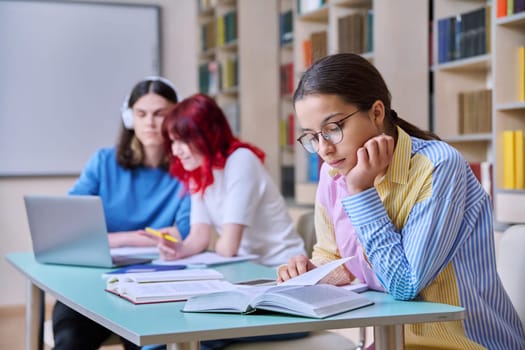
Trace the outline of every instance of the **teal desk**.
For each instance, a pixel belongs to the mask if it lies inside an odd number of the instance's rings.
[[[37,349],[39,322],[38,313],[41,301],[40,294],[43,290],[70,307],[135,343],[140,345],[155,344],[168,344],[168,349],[178,349],[181,344],[189,343],[194,346],[201,340],[319,330],[327,329],[350,328],[374,326],[375,349],[403,349],[404,333],[403,324],[411,323],[459,320],[464,318],[464,308],[442,304],[410,301],[397,301],[387,294],[375,292],[366,292],[367,297],[374,301],[375,305],[352,311],[321,320],[274,314],[253,314],[249,315],[194,313],[181,313],[183,302],[135,305],[123,299],[104,291],[105,284],[100,275],[108,269],[40,264],[35,261],[32,252],[7,254],[6,258],[16,269],[26,276],[28,280],[26,320],[27,324],[27,335],[26,349]],[[247,262],[243,262],[216,267],[227,279],[233,282],[256,278],[275,278],[274,269]]]

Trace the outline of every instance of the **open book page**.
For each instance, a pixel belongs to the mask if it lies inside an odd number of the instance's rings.
[[[321,284],[323,285],[301,286],[281,286],[272,288],[252,301],[253,308],[315,318],[323,318],[372,304],[366,297],[351,291],[333,285]]]
[[[186,258],[169,261],[158,259],[153,261],[152,264],[167,265],[173,264],[176,265],[199,266],[211,266],[221,264],[250,260],[254,260],[259,257],[256,255],[251,255],[228,257],[224,257],[214,252],[204,252]]]
[[[220,312],[245,313],[252,310],[252,302],[259,296],[264,294],[267,290],[276,287],[268,286],[236,286],[230,290],[220,291],[198,297],[191,298],[191,302],[187,301],[182,311],[189,312]]]
[[[239,288],[232,290],[190,297],[182,310],[186,312],[230,312],[247,313],[258,309],[314,318],[323,318],[372,304],[365,296],[332,285],[322,284],[323,285],[300,286],[264,286]]]
[[[151,272],[131,273],[117,274],[109,275],[107,281],[108,285],[113,283],[124,282],[144,283],[155,282],[181,281],[200,280],[223,279],[223,274],[216,270],[212,269],[184,269],[182,270],[159,271]]]
[[[320,266],[316,268],[305,273],[290,279],[280,284],[281,286],[286,285],[312,285],[316,284],[323,278],[336,268],[341,265],[353,258],[353,257],[348,257],[339,259]]]
[[[108,285],[107,291],[120,296],[136,304],[185,300],[190,297],[218,291],[231,290],[236,287],[229,282],[221,280],[202,280],[200,281],[159,282],[155,283],[140,283],[126,282]]]

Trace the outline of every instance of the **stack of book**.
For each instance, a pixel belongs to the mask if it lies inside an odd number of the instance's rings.
[[[127,272],[103,275],[106,279],[106,286],[105,290],[136,304],[165,302],[185,300],[192,296],[209,293],[209,292],[232,289],[233,285],[226,281],[222,280],[224,276],[214,269],[177,269],[171,270],[145,272]]]

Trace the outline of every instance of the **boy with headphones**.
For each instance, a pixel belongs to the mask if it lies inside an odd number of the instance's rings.
[[[144,228],[149,226],[180,239],[185,238],[189,231],[190,200],[182,184],[168,173],[169,160],[163,149],[161,128],[164,116],[178,101],[176,90],[170,81],[162,77],[150,76],[138,82],[124,101],[121,110],[123,125],[117,145],[111,148],[102,148],[94,154],[69,192],[70,195],[96,195],[101,197],[104,209],[109,237],[110,247],[133,246],[156,246],[156,241],[144,234]],[[97,349],[111,335],[111,331],[85,317],[61,303],[56,302],[53,312],[53,329],[55,341],[55,349]],[[135,349],[140,348],[122,338],[125,349]]]

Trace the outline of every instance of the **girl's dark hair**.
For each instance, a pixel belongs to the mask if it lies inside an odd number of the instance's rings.
[[[199,93],[189,97],[180,102],[164,119],[162,129],[165,150],[170,158],[170,173],[184,183],[191,193],[204,192],[204,190],[214,182],[212,169],[223,169],[229,155],[241,147],[249,149],[264,163],[265,153],[257,147],[251,144],[243,142],[234,136],[225,115],[221,109],[211,97]],[[187,144],[191,150],[197,152],[203,156],[204,162],[200,167],[192,171],[186,171],[178,158],[172,155],[172,140],[178,140]]]
[[[122,125],[117,147],[117,161],[124,169],[133,169],[143,164],[144,158],[142,146],[136,137],[133,129],[127,129]],[[127,101],[127,107],[132,108],[135,103],[142,97],[150,93],[153,93],[163,97],[167,100],[173,103],[177,103],[178,99],[177,94],[171,86],[159,79],[152,79],[154,78],[141,81],[136,84],[132,90]],[[166,158],[161,166],[168,170],[169,162],[167,155]]]
[[[315,62],[302,76],[292,98],[294,103],[309,95],[320,94],[329,94],[338,96],[347,103],[355,104],[359,109],[365,111],[370,109],[377,100],[382,101],[385,107],[385,117],[390,126],[398,126],[412,136],[428,140],[435,139],[439,140],[438,136],[431,132],[423,130],[399,117],[391,107],[391,95],[384,80],[378,70],[368,61],[359,55],[350,53],[340,53],[325,57]]]

